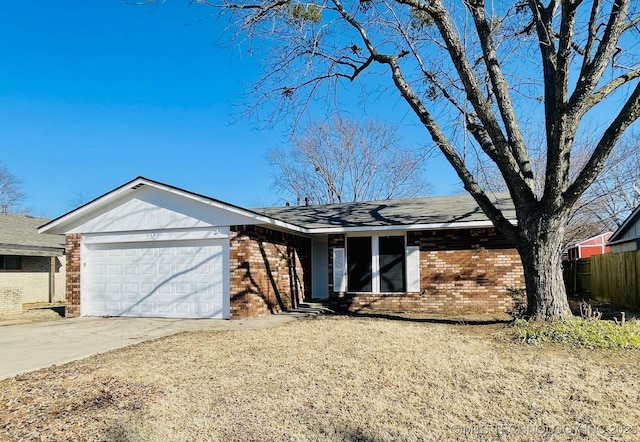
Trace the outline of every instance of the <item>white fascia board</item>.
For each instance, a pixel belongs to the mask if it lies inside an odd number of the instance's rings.
[[[495,227],[491,221],[472,221],[470,222],[433,223],[423,224],[399,225],[377,226],[342,227],[321,228],[313,229],[308,229],[309,233],[315,234],[318,233],[345,233],[356,232],[406,230],[437,230],[454,229],[477,228]],[[516,220],[510,220],[512,225],[517,225]]]
[[[52,229],[56,233],[65,233],[60,231],[54,229],[74,219],[81,218],[86,214],[115,200],[130,192],[135,190],[136,187],[142,184],[148,185],[152,185],[155,183],[150,183],[143,179],[138,178],[119,187],[76,209],[61,216],[38,228],[38,233],[51,233]]]

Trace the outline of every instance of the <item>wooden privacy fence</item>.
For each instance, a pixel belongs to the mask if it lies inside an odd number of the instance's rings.
[[[565,261],[563,264],[563,269],[566,288],[569,295],[587,297],[591,297],[591,262],[589,258],[586,258],[573,261]]]
[[[589,258],[567,263],[564,270],[566,284],[569,294],[588,297],[609,302],[623,306],[640,308],[640,251],[619,253],[610,253],[602,255],[596,255]]]

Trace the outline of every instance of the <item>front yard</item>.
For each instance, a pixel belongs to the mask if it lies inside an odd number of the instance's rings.
[[[115,440],[124,441],[274,440],[382,441],[411,440],[640,440],[640,351],[594,351],[555,346],[536,348],[515,343],[505,325],[458,325],[376,319],[323,317],[293,321],[275,329],[185,333],[102,354],[77,362],[0,381],[0,440]]]

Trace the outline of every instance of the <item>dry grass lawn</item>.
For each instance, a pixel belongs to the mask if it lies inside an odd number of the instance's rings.
[[[21,440],[196,441],[203,440],[303,441],[494,440],[640,440],[640,353],[635,351],[590,351],[558,347],[536,348],[514,343],[505,325],[472,326],[371,319],[329,317],[294,321],[276,329],[186,333],[137,345],[62,366],[0,381],[0,439]]]

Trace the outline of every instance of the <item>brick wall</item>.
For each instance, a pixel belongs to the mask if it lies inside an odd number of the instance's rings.
[[[80,273],[81,265],[80,248],[82,237],[80,234],[68,234],[66,237],[66,257],[67,261],[66,270],[66,304],[65,315],[68,317],[80,316]]]
[[[0,270],[0,276],[3,286],[20,288],[22,292],[22,303],[49,302],[49,285],[51,257],[23,256],[21,259],[21,270]],[[65,256],[55,257],[56,262],[54,279],[55,283],[54,298],[54,302],[64,302],[65,298]]]
[[[354,294],[336,293],[330,286],[330,300],[334,308],[356,311],[363,310],[401,312],[446,313],[489,313],[504,312],[512,307],[514,301],[507,291],[524,287],[524,278],[519,254],[494,228],[486,229],[445,230],[437,231],[407,231],[407,245],[420,247],[420,292],[401,294],[378,294],[364,293]],[[344,235],[331,235],[329,239],[329,247],[344,247]],[[330,269],[332,273],[332,254],[329,250]]]
[[[304,300],[305,295],[310,289],[311,249],[311,241],[306,238],[257,226],[231,226],[230,242],[230,319],[236,319],[257,316],[270,313],[276,313],[294,307]]]
[[[0,290],[0,316],[5,315],[14,315],[22,313],[22,292],[20,288],[14,287],[2,287]]]

